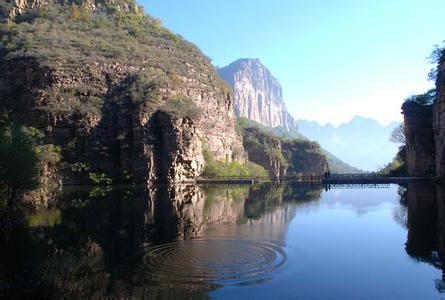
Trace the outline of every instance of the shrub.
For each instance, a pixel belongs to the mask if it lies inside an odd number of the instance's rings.
[[[111,185],[112,183],[112,179],[104,173],[89,173],[89,178],[92,182],[93,183],[99,185]]]
[[[209,178],[247,178],[269,178],[268,172],[261,166],[258,165],[251,162],[245,164],[235,161],[228,162],[216,160],[213,156],[208,150],[204,150],[203,153],[205,160],[205,167],[202,176]]]
[[[436,91],[435,89],[431,89],[426,92],[427,93],[416,95],[414,95],[406,99],[405,102],[414,102],[424,106],[433,104],[436,98]]]
[[[197,106],[194,101],[187,97],[183,95],[178,95],[173,98],[167,101],[161,108],[161,110],[178,117],[185,117],[196,118],[200,116],[202,112]]]

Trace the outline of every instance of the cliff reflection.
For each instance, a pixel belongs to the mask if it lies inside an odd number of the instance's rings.
[[[409,255],[419,261],[426,262],[442,270],[442,278],[436,279],[436,287],[441,293],[445,293],[445,187],[441,185],[413,183],[408,185],[405,195],[406,202],[408,209],[408,235],[406,245],[406,250]]]
[[[15,229],[0,237],[0,298],[104,298],[155,297],[160,294],[173,298],[179,293],[197,299],[207,298],[207,292],[218,287],[207,280],[178,286],[174,289],[158,282],[153,283],[153,278],[163,278],[148,259],[144,249],[148,246],[158,245],[209,235],[217,225],[241,225],[262,228],[251,236],[252,231],[246,230],[244,236],[253,239],[272,238],[276,240],[283,240],[286,227],[295,214],[295,207],[287,204],[318,199],[322,188],[301,187],[269,184],[260,186],[200,186],[192,185],[160,186],[150,189],[83,190],[67,191],[60,194],[55,207],[32,214],[17,213]],[[237,253],[238,249],[244,249],[246,253],[258,253],[258,257],[267,258],[264,263],[273,262],[277,266],[284,261],[280,248],[256,242],[252,244],[202,244],[188,248],[186,255],[182,252],[180,257],[190,257],[189,261],[181,261],[181,267],[197,278],[203,274],[203,270],[196,266],[196,258],[208,253],[205,249],[225,248],[228,253]],[[223,264],[231,257],[218,255],[205,257],[210,262],[216,259]],[[243,238],[242,232],[237,228],[231,237]],[[267,265],[257,265],[256,271],[272,267]],[[211,273],[214,279],[224,275]],[[246,264],[252,258],[246,255]],[[223,232],[219,232],[218,236],[224,236]]]

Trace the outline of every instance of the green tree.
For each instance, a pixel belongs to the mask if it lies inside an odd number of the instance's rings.
[[[13,206],[18,190],[27,190],[37,188],[39,184],[39,162],[35,138],[36,131],[16,124],[7,124],[0,127],[0,189],[6,196],[8,207]]]

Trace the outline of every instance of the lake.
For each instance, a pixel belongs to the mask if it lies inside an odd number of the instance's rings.
[[[434,184],[414,183],[403,186],[393,185],[309,185],[294,183],[283,184],[198,186],[194,185],[158,186],[153,188],[69,189],[62,191],[51,208],[30,213],[23,211],[13,212],[17,225],[5,231],[0,240],[0,298],[76,298],[80,299],[95,298],[123,299],[128,298],[163,299],[431,299],[445,298],[443,275],[445,259],[445,188]]]

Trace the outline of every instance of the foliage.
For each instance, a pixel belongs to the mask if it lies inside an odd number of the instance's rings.
[[[442,64],[445,60],[445,51],[444,42],[442,42],[442,45],[434,45],[434,49],[430,55],[429,58],[430,62],[437,65]],[[435,67],[431,69],[428,75],[428,79],[430,80],[434,80],[434,82],[437,78],[438,73],[438,69],[436,65]]]
[[[193,100],[183,95],[177,95],[169,100],[163,105],[161,106],[161,110],[170,114],[179,117],[186,117],[195,118],[199,117],[202,113]]]
[[[15,124],[8,124],[0,127],[0,188],[7,198],[8,206],[12,206],[18,191],[23,189],[23,191],[33,189],[39,187],[39,156],[33,131],[23,126]]]
[[[260,151],[271,157],[271,159],[279,162],[285,168],[288,164],[280,149],[281,139],[269,132],[262,131],[261,129],[254,127],[247,127],[243,129],[243,142],[246,149],[255,149],[255,151]]]
[[[228,162],[216,160],[210,152],[204,149],[205,167],[202,176],[208,178],[243,178],[241,177],[250,178],[268,178],[268,172],[262,167],[256,164],[249,162],[245,164],[235,161]]]
[[[237,118],[237,129],[240,134],[244,136],[246,128],[258,128],[259,131],[279,139],[280,142],[297,140],[302,141],[310,142],[308,139],[302,136],[297,132],[290,132],[281,127],[272,128],[264,126],[254,121],[250,120],[246,118]],[[345,163],[324,149],[320,148],[318,152],[325,156],[325,157],[328,162],[330,170],[334,173],[362,173],[363,171],[353,167]],[[279,157],[281,162],[287,161],[283,164],[286,166],[288,161],[284,158]],[[257,147],[260,144],[255,143]],[[254,140],[250,140],[251,143]]]
[[[282,127],[277,127],[273,128],[265,126],[257,122],[243,117],[239,117],[238,119],[237,117],[237,128],[240,133],[241,133],[243,129],[251,127],[254,127],[259,129],[263,132],[265,132],[275,136],[283,140],[286,139],[303,139],[303,136],[297,132],[293,131],[289,131],[286,129]]]
[[[217,76],[212,65],[197,47],[164,28],[159,20],[143,13],[142,9],[133,1],[106,1],[107,5],[99,3],[93,11],[84,5],[77,5],[71,1],[65,1],[48,4],[39,8],[29,9],[12,21],[0,25],[0,64],[15,63],[16,59],[33,60],[41,69],[61,70],[76,80],[75,84],[56,85],[45,88],[45,109],[53,115],[70,114],[81,117],[101,116],[108,96],[118,95],[114,99],[131,99],[130,103],[151,108],[162,100],[160,94],[183,83],[181,78],[196,76],[195,74],[210,74],[210,76],[202,76],[202,80],[210,90],[220,86],[224,86],[224,82]],[[106,78],[108,86],[116,86],[116,82],[123,73],[132,75],[124,81],[120,91],[115,90],[109,91],[104,85],[104,74],[112,76]],[[6,93],[12,98],[18,98],[24,93],[15,84],[5,86]],[[22,101],[9,101],[13,111]],[[178,104],[176,100],[171,106]]]
[[[399,147],[399,150],[396,155],[394,159],[389,163],[378,171],[378,173],[393,176],[406,176],[407,174],[406,157],[406,147],[407,146],[403,145]]]
[[[405,102],[414,102],[424,106],[433,104],[436,98],[436,91],[435,89],[431,89],[426,92],[427,93],[416,95],[414,95],[406,99]]]
[[[289,162],[288,175],[303,175],[309,173],[309,170],[314,170],[319,163],[325,161],[325,157],[321,151],[320,145],[316,142],[304,140],[288,140],[283,143],[283,154],[287,161]]]
[[[112,180],[107,174],[103,173],[99,173],[91,172],[93,173],[89,173],[89,178],[92,182],[93,183],[99,185],[110,185],[112,184]]]

